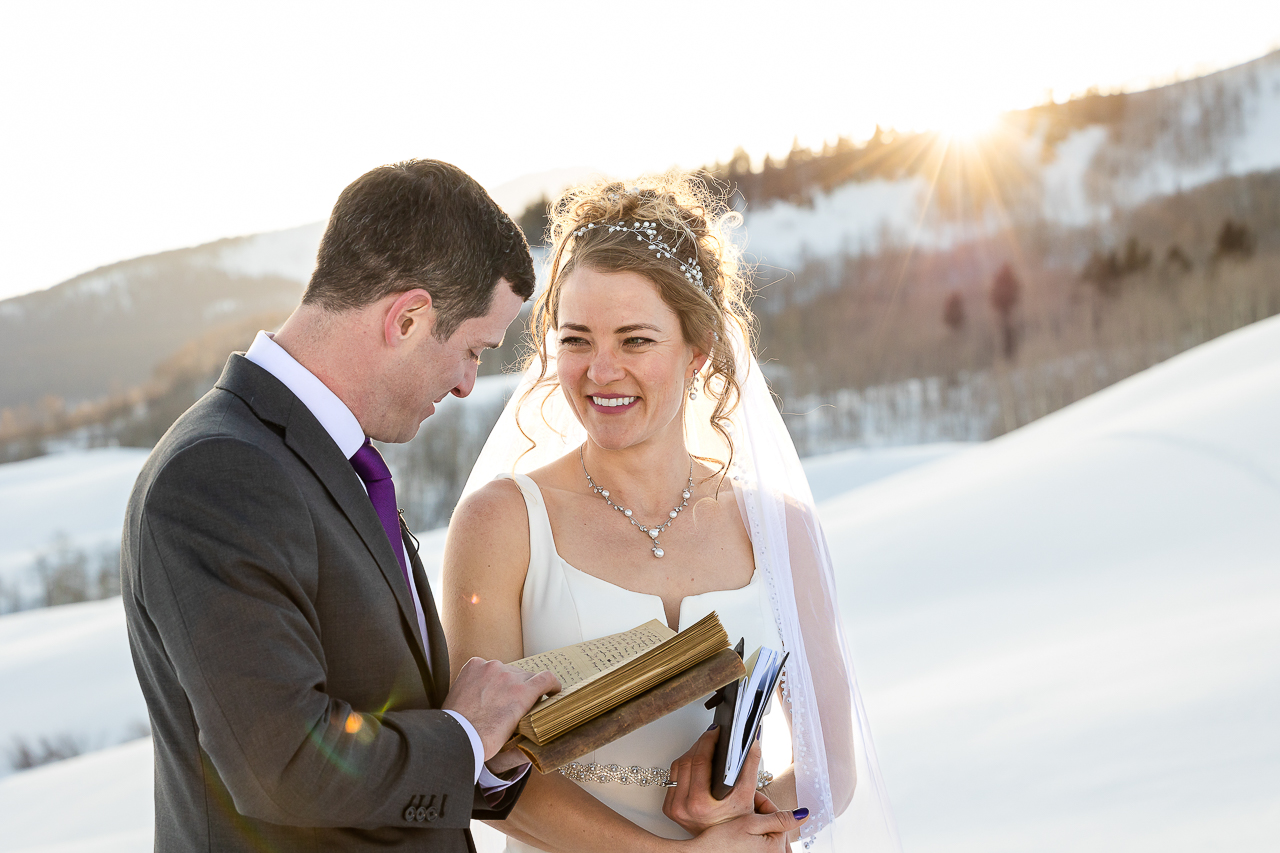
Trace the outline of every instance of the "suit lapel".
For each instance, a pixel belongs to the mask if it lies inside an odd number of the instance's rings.
[[[424,612],[431,663],[429,677],[432,702],[436,708],[442,705],[450,687],[450,665],[447,644],[431,587],[424,570],[417,547],[417,542],[401,518],[402,533],[410,559],[411,574],[414,580]]]
[[[284,442],[307,464],[348,518],[368,550],[397,602],[402,615],[418,645],[418,656],[424,656],[424,647],[411,595],[384,528],[357,474],[329,435],[302,402],[270,373],[237,354],[232,354],[217,386],[242,398],[262,420],[284,427]]]

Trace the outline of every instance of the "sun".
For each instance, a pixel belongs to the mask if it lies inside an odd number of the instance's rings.
[[[905,103],[904,125],[920,132],[936,133],[947,143],[965,146],[977,143],[997,129],[1006,106],[972,91],[956,91],[952,87],[923,92],[916,90],[913,97]]]
[[[994,130],[998,124],[1000,113],[996,110],[980,108],[963,104],[939,104],[935,110],[931,110],[931,115],[926,124],[950,142],[963,145],[977,143]]]

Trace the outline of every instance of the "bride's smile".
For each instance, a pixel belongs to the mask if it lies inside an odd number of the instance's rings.
[[[590,395],[590,399],[593,405],[600,409],[614,409],[630,407],[639,397],[632,396]]]

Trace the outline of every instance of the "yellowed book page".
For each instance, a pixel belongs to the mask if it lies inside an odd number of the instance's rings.
[[[626,663],[646,651],[675,636],[674,632],[658,619],[651,621],[628,631],[545,652],[513,662],[513,665],[534,673],[550,669],[559,679],[563,688],[560,693],[542,700],[534,710],[576,691],[586,684]]]

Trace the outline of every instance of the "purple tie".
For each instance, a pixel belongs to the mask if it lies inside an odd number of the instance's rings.
[[[407,585],[410,583],[401,534],[394,487],[389,469],[377,450],[367,437],[364,443],[349,461],[367,488],[368,494],[391,544]]]

